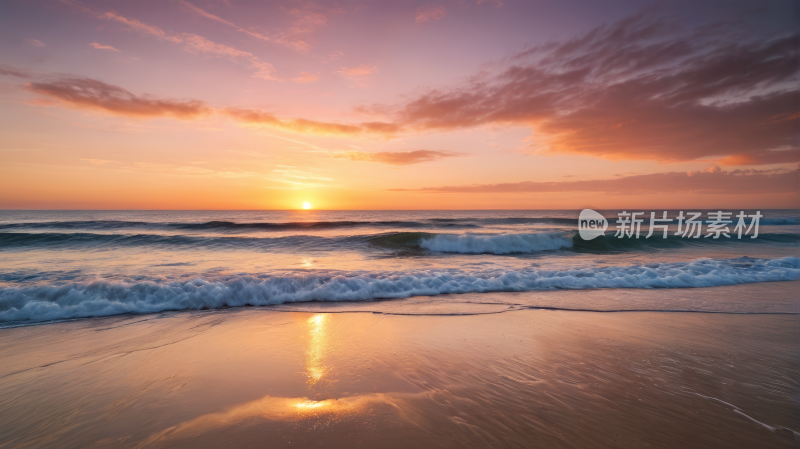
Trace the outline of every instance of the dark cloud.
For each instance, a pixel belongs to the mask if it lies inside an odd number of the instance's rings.
[[[437,193],[544,193],[567,192],[589,192],[611,194],[677,194],[682,193],[705,194],[752,194],[789,193],[798,191],[799,170],[788,171],[782,170],[744,170],[724,171],[717,167],[712,167],[706,170],[700,171],[662,173],[630,176],[614,179],[578,181],[540,182],[531,181],[515,183],[430,187],[419,189],[390,189],[394,191],[413,191]]]
[[[350,151],[333,154],[333,157],[349,159],[355,161],[361,161],[376,162],[399,166],[415,164],[425,162],[451,157],[458,157],[464,155],[460,153],[447,151],[423,150],[413,150],[415,151],[395,152],[377,152],[373,153],[354,151]]]

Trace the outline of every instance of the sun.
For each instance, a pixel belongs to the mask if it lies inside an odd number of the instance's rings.
[[[311,204],[308,202],[303,202],[303,209],[307,209],[305,210],[311,209]]]

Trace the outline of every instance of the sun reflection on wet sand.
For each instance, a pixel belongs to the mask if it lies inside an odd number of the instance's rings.
[[[318,388],[324,390],[328,383],[326,376],[330,370],[325,364],[325,357],[329,347],[329,339],[326,330],[326,323],[327,317],[323,314],[317,314],[307,320],[309,327],[309,346],[306,352],[306,365],[307,385],[313,389]]]
[[[245,429],[260,422],[285,423],[307,421],[333,423],[347,416],[362,413],[368,408],[382,405],[394,408],[394,402],[382,394],[371,394],[339,399],[316,401],[306,398],[286,398],[266,396],[260,399],[235,406],[224,411],[202,415],[152,435],[136,447],[141,448],[156,444],[161,445],[188,439],[193,439],[216,432],[234,429]]]

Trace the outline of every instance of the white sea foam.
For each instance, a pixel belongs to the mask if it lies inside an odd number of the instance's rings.
[[[396,274],[367,274],[348,276],[288,275],[262,279],[245,277],[222,281],[194,280],[186,282],[150,282],[132,283],[103,281],[56,286],[0,287],[0,322],[39,321],[130,313],[149,313],[170,310],[217,308],[225,306],[266,305],[317,300],[327,301],[360,300],[475,292],[525,291],[551,289],[704,287],[770,281],[800,280],[800,258],[788,257],[779,259],[753,259],[745,258],[726,260],[702,259],[685,263],[666,263],[618,267],[610,267],[567,270],[545,270],[479,273],[426,271]]]
[[[563,232],[545,232],[541,233],[521,234],[495,234],[491,235],[473,234],[438,234],[432,237],[420,240],[419,246],[434,251],[456,253],[479,254],[497,254],[530,253],[563,248],[569,248],[573,246],[573,240],[569,235]]]

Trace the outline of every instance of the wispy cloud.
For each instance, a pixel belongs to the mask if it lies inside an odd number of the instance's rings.
[[[281,119],[270,113],[260,110],[231,107],[218,111],[221,113],[241,123],[256,126],[263,126],[297,133],[306,134],[340,135],[351,136],[371,134],[380,134],[389,135],[397,132],[401,129],[395,124],[380,122],[365,122],[358,124],[342,124],[309,120],[300,118],[287,120]]]
[[[273,175],[267,178],[271,180],[288,184],[293,188],[305,188],[324,187],[326,182],[334,181],[334,179],[324,176],[319,175],[313,172],[306,170],[300,170],[293,166],[280,165],[272,170]]]
[[[72,78],[28,85],[29,89],[67,106],[105,110],[115,114],[137,116],[169,116],[189,120],[215,113],[249,126],[273,128],[303,134],[392,137],[396,135],[471,128],[488,125],[530,128],[534,132],[530,151],[546,155],[577,154],[612,159],[635,159],[673,162],[705,159],[723,165],[746,165],[800,162],[800,150],[793,138],[800,118],[797,108],[800,98],[797,48],[800,36],[749,36],[729,23],[690,31],[679,31],[670,19],[647,12],[596,29],[568,41],[548,43],[515,55],[498,72],[480,74],[465,84],[426,92],[396,107],[381,105],[358,108],[364,114],[389,118],[385,121],[367,121],[360,123],[334,123],[302,118],[280,118],[268,111],[235,107],[212,108],[197,100],[162,100],[133,94],[121,88],[92,80]],[[249,54],[193,36],[181,35],[179,39],[193,51],[247,60]],[[341,69],[340,74],[356,77],[376,72],[374,64]],[[160,36],[161,30],[154,27],[149,32]],[[271,66],[264,66],[265,76],[270,76]]]
[[[37,47],[43,47],[47,45],[43,42],[36,39],[24,39],[24,42],[29,45]]]
[[[724,171],[715,166],[702,171],[674,172],[628,176],[615,179],[576,181],[541,182],[529,181],[514,183],[507,183],[430,187],[418,189],[389,189],[393,191],[412,191],[436,193],[534,193],[585,192],[620,195],[647,194],[678,194],[682,193],[701,194],[746,194],[789,193],[796,192],[800,170],[744,170]]]
[[[137,32],[153,36],[161,40],[175,44],[184,44],[183,49],[191,53],[225,58],[238,63],[248,65],[256,69],[254,77],[269,80],[280,80],[275,76],[276,69],[272,64],[263,61],[254,54],[225,45],[214,42],[202,36],[192,33],[169,33],[157,26],[147,24],[139,20],[123,16],[113,11],[98,11],[75,0],[61,0],[101,19],[118,22]]]
[[[94,42],[96,43],[90,43],[89,45],[96,49],[112,51],[117,52],[121,51],[111,46],[102,45],[98,43]]]
[[[80,159],[82,160],[90,163],[96,165],[104,165],[108,163],[112,163],[116,161],[97,159]]]
[[[0,75],[14,76],[21,78],[30,78],[31,74],[24,70],[5,64],[0,64]]]
[[[418,7],[416,11],[415,21],[418,23],[423,23],[432,20],[438,20],[442,18],[446,15],[446,9],[443,5],[429,4]]]
[[[292,79],[291,81],[296,82],[294,83],[304,84],[316,81],[320,78],[316,75],[311,73],[305,72],[300,72],[302,73],[298,76]]]
[[[201,177],[236,178],[241,178],[258,176],[262,176],[261,174],[254,172],[235,169],[223,170],[218,170],[189,165],[162,164],[146,162],[136,162],[133,169],[141,171],[176,176],[197,176]]]
[[[50,82],[28,82],[25,86],[28,90],[45,96],[59,104],[75,108],[92,109],[104,111],[118,115],[134,117],[172,117],[182,119],[192,119],[210,114],[212,110],[202,102],[195,100],[182,100],[158,99],[135,95],[125,89],[87,78],[66,78]]]
[[[86,109],[105,112],[116,115],[137,118],[148,118],[169,117],[184,120],[193,120],[214,114],[224,116],[244,125],[277,129],[303,134],[315,134],[349,136],[375,134],[390,135],[400,130],[397,125],[381,122],[366,122],[355,124],[343,124],[303,119],[282,119],[266,111],[233,107],[219,109],[214,108],[199,100],[189,99],[166,99],[134,94],[120,87],[87,78],[62,78],[46,82],[27,82],[24,87],[29,91],[47,97],[33,103],[45,106],[57,105],[78,109]]]
[[[369,75],[378,72],[378,67],[373,64],[362,64],[355,67],[343,67],[338,71],[334,72],[343,75],[349,78],[359,77]]]
[[[288,14],[294,18],[293,23],[287,30],[271,35],[244,28],[230,21],[208,12],[185,0],[177,0],[181,5],[190,11],[208,19],[224,24],[242,33],[263,41],[285,46],[297,51],[306,52],[310,49],[311,45],[309,38],[312,33],[327,23],[327,12],[341,12],[338,8],[333,9],[310,3],[306,3],[301,8],[284,9],[284,13]]]
[[[464,154],[450,151],[422,150],[415,150],[413,151],[387,152],[376,152],[372,153],[360,151],[349,151],[334,153],[330,155],[333,157],[347,159],[354,161],[363,161],[383,163],[393,165],[402,166],[437,160],[445,158],[464,156]]]

